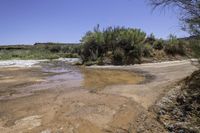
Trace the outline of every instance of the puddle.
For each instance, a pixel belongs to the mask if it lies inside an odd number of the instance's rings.
[[[27,85],[33,84],[35,83],[37,87],[35,88],[44,88],[50,86],[51,88],[55,86],[64,84],[65,88],[82,87],[86,88],[87,89],[97,89],[112,85],[134,84],[135,84],[140,82],[144,80],[143,77],[137,75],[136,73],[128,71],[118,70],[93,69],[87,69],[83,67],[81,67],[73,66],[63,61],[53,61],[49,62],[44,62],[40,63],[41,68],[17,68],[0,68],[0,76],[1,74],[0,80],[1,90],[5,85],[7,89],[8,88],[16,87],[14,86],[20,87],[20,85]]]
[[[114,70],[96,69],[86,69],[82,70],[83,77],[83,81],[82,84],[85,88],[92,89],[100,89],[106,87],[106,86],[115,85],[131,84],[135,84],[140,82],[144,80],[143,77],[137,75],[136,73],[128,71],[118,70]]]
[[[54,76],[52,76],[48,78],[49,81],[54,82],[63,82],[67,81],[71,88],[72,87],[79,86],[88,89],[99,89],[103,88],[107,86],[114,85],[132,84],[136,84],[139,83],[145,79],[141,76],[140,76],[133,72],[121,70],[116,70],[96,69],[89,69],[82,67],[73,66],[67,63],[60,61],[55,61],[53,62],[43,62],[42,66],[42,70],[46,72],[49,72],[58,73]],[[74,85],[70,84],[73,83]]]

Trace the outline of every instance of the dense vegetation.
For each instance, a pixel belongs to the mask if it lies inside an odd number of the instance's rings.
[[[0,60],[15,59],[50,59],[65,58],[79,57],[78,54],[79,52],[80,54],[80,45],[78,44],[65,44],[47,43],[37,43],[34,45],[24,45],[0,46]]]
[[[153,34],[147,37],[146,33],[138,29],[119,27],[109,27],[100,31],[99,25],[92,31],[87,32],[85,36],[81,39],[82,44],[82,48],[81,57],[83,61],[86,65],[97,64],[113,64],[117,65],[126,64],[130,64],[141,63],[143,58],[152,58],[156,57],[166,59],[167,57],[171,58],[177,56],[188,56],[189,52],[188,53],[189,47],[189,42],[182,39],[177,39],[174,35],[170,35],[168,40],[156,39]]]
[[[122,65],[133,64],[137,63],[158,61],[169,60],[180,58],[184,58],[194,56],[193,53],[197,53],[200,51],[195,49],[200,47],[199,42],[197,38],[191,38],[177,39],[176,36],[170,35],[168,40],[158,39],[152,34],[148,36],[146,33],[139,29],[120,27],[109,27],[101,31],[98,25],[93,31],[88,31],[85,35],[81,40],[81,44],[74,44],[52,43],[36,43],[33,45],[16,45],[0,46],[0,60],[15,59],[46,59],[69,58],[75,58],[80,57],[85,65],[91,65],[96,64],[100,65],[107,64]]]

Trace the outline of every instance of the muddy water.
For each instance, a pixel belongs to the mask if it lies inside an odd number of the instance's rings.
[[[136,74],[132,72],[126,71],[112,70],[100,69],[102,70],[96,69],[84,69],[83,71],[82,69],[83,79],[82,84],[85,88],[90,89],[101,89],[107,86],[114,85],[132,84],[135,84],[140,82],[143,81],[143,77],[141,77]]]
[[[143,78],[132,72],[126,71],[112,70],[88,69],[81,67],[72,66],[64,62],[57,61],[55,62],[44,62],[39,65],[42,67],[34,68],[0,68],[0,133],[15,133],[22,132],[29,133],[56,132],[69,133],[73,132],[88,133],[94,133],[102,132],[104,128],[108,127],[109,124],[119,124],[117,118],[115,119],[114,115],[118,112],[123,113],[118,109],[129,107],[129,105],[134,106],[134,110],[130,111],[127,116],[133,116],[135,115],[134,111],[137,106],[125,98],[112,95],[106,95],[95,93],[90,93],[90,90],[102,89],[107,86],[129,84],[135,84],[141,82]],[[122,116],[125,119],[120,121],[123,125],[126,121],[134,119],[131,117],[126,118]],[[128,109],[124,109],[124,111],[129,111]]]
[[[107,86],[114,85],[133,84],[139,83],[140,82],[144,80],[144,78],[140,76],[133,72],[120,70],[116,70],[96,69],[89,69],[82,67],[73,66],[61,61],[58,61],[54,62],[48,62],[41,64],[43,72],[52,73],[56,74],[47,78],[47,81],[49,81],[52,83],[58,82],[57,83],[65,82],[67,81],[69,86],[72,87],[77,87],[77,86],[92,90],[93,89],[102,89]]]
[[[55,61],[53,62],[45,62],[41,63],[39,68],[0,68],[0,99],[8,98],[26,96],[26,92],[29,96],[31,91],[35,91],[49,89],[53,89],[59,86],[63,85],[65,89],[78,88],[83,88],[88,89],[92,91],[100,90],[107,86],[117,85],[130,84],[135,84],[140,82],[144,80],[144,78],[132,72],[119,70],[92,69],[89,69],[82,67],[73,66],[67,63],[60,61]],[[18,91],[21,93],[14,93]],[[28,89],[26,88],[28,85]]]

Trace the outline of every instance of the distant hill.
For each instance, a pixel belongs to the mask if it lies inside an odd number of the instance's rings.
[[[14,49],[12,50],[17,49],[15,50],[19,49],[17,50],[24,49],[30,49],[37,46],[42,46],[40,47],[49,45],[53,46],[52,45],[56,46],[54,45],[65,46],[76,46],[81,44],[79,43],[58,43],[48,42],[46,43],[36,43],[32,45],[19,44],[15,45],[0,45],[0,50],[10,50]]]
[[[46,43],[36,43],[33,45],[80,45],[80,43],[56,43],[52,42],[48,42]]]

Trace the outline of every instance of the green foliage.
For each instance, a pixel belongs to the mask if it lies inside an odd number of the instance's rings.
[[[161,39],[157,40],[155,40],[153,44],[153,48],[157,50],[162,50],[164,47],[164,41]]]
[[[51,45],[53,46],[49,46],[49,48],[50,52],[55,53],[57,53],[61,51],[61,46],[57,45]]]
[[[83,37],[81,41],[83,45],[83,50],[81,54],[82,60],[85,62],[91,61],[95,61],[99,58],[103,58],[110,51],[112,52],[113,58],[113,62],[117,64],[126,64],[130,64],[135,63],[135,60],[140,61],[140,60],[142,53],[141,47],[140,45],[145,41],[146,33],[142,32],[140,29],[136,29],[120,27],[113,27],[115,28],[109,27],[107,28],[102,31],[99,29],[99,26],[96,26],[93,31],[91,31],[87,32],[85,36]]]
[[[126,59],[125,63],[128,64],[130,64],[141,63],[142,51],[142,44],[135,44],[137,45],[132,45],[134,46],[130,49],[129,50],[126,55],[125,59]]]
[[[116,48],[118,49],[115,49],[113,56],[113,64],[118,65],[122,65],[124,61],[123,62],[124,57],[125,53],[124,55],[124,50],[120,48]]]
[[[83,63],[86,62],[100,62],[97,60],[101,59],[101,62],[104,62],[103,59],[110,60],[107,58],[111,59],[113,64],[119,65],[126,64],[131,64],[140,63],[142,57],[148,57],[146,58],[153,57],[155,54],[156,50],[163,50],[168,55],[173,55],[171,56],[179,55],[184,56],[186,53],[186,48],[185,41],[178,39],[174,36],[170,35],[169,39],[165,41],[161,39],[156,39],[154,35],[152,33],[150,36],[146,37],[146,33],[138,29],[119,27],[109,27],[105,29],[101,30],[100,29],[99,26],[95,27],[93,31],[88,31],[81,41],[82,43],[82,50],[80,53]]]
[[[153,33],[152,33],[146,38],[145,42],[150,44],[153,45],[153,44],[156,40],[156,39]]]
[[[44,44],[39,44],[37,45],[33,45],[27,46],[23,45],[13,46],[0,46],[0,60],[17,59],[53,59],[57,59],[61,57],[64,58],[75,58],[79,57],[80,50],[80,46],[78,45],[56,45],[50,44],[52,45]]]
[[[198,59],[199,59],[199,64],[200,62],[200,40],[194,39],[195,40],[191,40],[190,43],[190,48],[191,48],[193,52],[193,56]]]
[[[153,34],[147,37],[146,38],[146,33],[138,29],[119,27],[109,27],[100,31],[99,25],[91,31],[87,32],[85,36],[81,39],[81,45],[69,44],[70,45],[65,44],[49,43],[37,43],[34,45],[28,45],[4,46],[0,46],[0,60],[11,59],[56,59],[61,57],[64,58],[74,58],[81,57],[84,64],[89,65],[96,64],[100,65],[107,64],[117,64],[115,65],[130,64],[141,63],[142,57],[150,58],[156,55],[157,50],[161,50],[161,52],[165,51],[168,55],[184,55],[186,51],[185,48],[185,42],[171,35],[169,40],[164,41],[161,39],[157,40]]]
[[[175,55],[185,55],[186,51],[185,50],[184,44],[186,43],[183,41],[181,41],[176,38],[176,36],[170,35],[169,39],[166,44],[164,48],[164,49],[166,53],[174,56]]]
[[[152,44],[147,43],[145,45],[144,43],[143,50],[143,56],[146,57],[152,57],[153,55],[153,49],[151,45]]]
[[[16,59],[53,59],[60,58],[55,54],[53,54],[47,51],[42,50],[38,50],[39,49],[35,50],[1,50],[0,53],[0,60]]]
[[[103,33],[97,30],[94,30],[94,32],[87,32],[85,36],[82,38],[81,42],[84,44],[82,54],[83,61],[95,61],[100,57],[101,57],[103,53],[103,49],[104,41]]]

